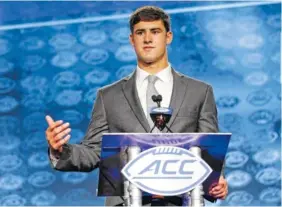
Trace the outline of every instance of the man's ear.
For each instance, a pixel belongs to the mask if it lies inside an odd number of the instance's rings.
[[[166,33],[166,44],[168,45],[172,42],[173,38],[173,33],[170,31]]]
[[[134,46],[134,39],[132,34],[129,35],[130,44],[133,46]]]

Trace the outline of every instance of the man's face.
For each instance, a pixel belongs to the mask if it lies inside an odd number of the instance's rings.
[[[167,32],[161,19],[155,21],[141,21],[134,25],[133,32],[130,36],[130,41],[135,50],[138,60],[138,61],[143,63],[148,64],[154,63],[160,61],[167,56],[166,45],[171,43],[172,39],[172,32]]]

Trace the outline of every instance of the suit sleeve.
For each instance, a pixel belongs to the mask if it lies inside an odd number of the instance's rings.
[[[107,119],[105,110],[103,102],[102,92],[99,90],[97,93],[97,97],[93,108],[92,113],[91,119],[85,136],[80,144],[65,144],[63,147],[63,151],[55,167],[55,169],[62,171],[79,171],[88,172],[96,169],[99,165],[101,149],[101,141],[103,133],[107,133],[109,131]]]
[[[217,109],[214,96],[212,87],[208,85],[207,88],[205,95],[204,101],[201,107],[200,115],[198,123],[198,132],[205,132],[210,133],[208,132],[214,133],[219,132],[218,123],[217,113]],[[221,171],[221,175],[224,176],[224,172],[225,162],[223,162],[222,170]]]
[[[218,127],[217,110],[214,97],[213,91],[211,87],[212,86],[207,86],[207,87],[204,100],[202,104],[201,105],[199,118],[198,123],[198,132],[205,132],[210,133],[215,132],[215,133],[219,131]]]

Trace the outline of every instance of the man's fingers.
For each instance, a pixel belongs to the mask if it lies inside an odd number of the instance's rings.
[[[226,193],[224,191],[223,193],[214,195],[215,198],[224,199],[226,197]]]
[[[53,148],[57,150],[66,143],[67,143],[71,136],[69,135],[67,135],[67,136],[56,143],[53,147]]]
[[[53,132],[54,129],[62,124],[63,122],[64,121],[60,120],[55,122],[50,126],[49,126],[48,130],[51,132]]]
[[[52,126],[54,123],[54,121],[51,116],[47,115],[45,118],[49,126]]]
[[[63,123],[63,121],[61,120],[55,122],[52,118],[51,116],[47,115],[45,118],[49,126],[48,129],[48,131],[52,131],[55,127]]]
[[[226,187],[222,186],[224,185],[218,185],[214,187],[213,186],[212,191],[218,191]]]
[[[63,131],[68,128],[70,124],[69,123],[65,123],[61,125],[60,125],[53,129],[53,136],[55,137],[56,136]]]
[[[222,192],[224,193],[218,194],[217,193],[216,198],[225,199],[227,195],[227,192]]]
[[[223,188],[218,190],[213,190],[209,192],[213,195],[216,195],[221,193],[225,191],[225,189]]]
[[[221,177],[218,184],[215,186],[213,186],[209,192],[210,195],[216,198],[223,199],[225,199],[228,192],[228,186],[226,180],[222,177]]]
[[[56,142],[57,141],[61,139],[67,135],[71,132],[71,129],[69,128],[66,129],[56,135],[53,140]]]
[[[218,185],[214,187],[209,191],[215,193],[219,192],[223,190],[226,190],[227,192],[228,188],[229,187],[222,185]]]
[[[209,192],[210,195],[216,198],[221,198],[221,200],[223,196],[225,198],[228,192],[228,188],[226,187],[224,188],[219,189],[221,190],[214,190],[214,189],[210,191]]]

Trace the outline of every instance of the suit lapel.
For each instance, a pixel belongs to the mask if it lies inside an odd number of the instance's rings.
[[[125,78],[125,81],[123,85],[123,91],[126,98],[132,110],[139,121],[147,133],[148,132],[150,131],[150,127],[146,117],[143,110],[139,99],[135,81],[136,71],[132,74],[132,75],[127,78]]]
[[[187,83],[184,81],[183,76],[172,70],[173,78],[173,89],[170,104],[170,108],[174,109],[170,120],[168,124],[169,129],[170,128],[175,119],[178,112],[182,104],[185,97],[187,87]]]

